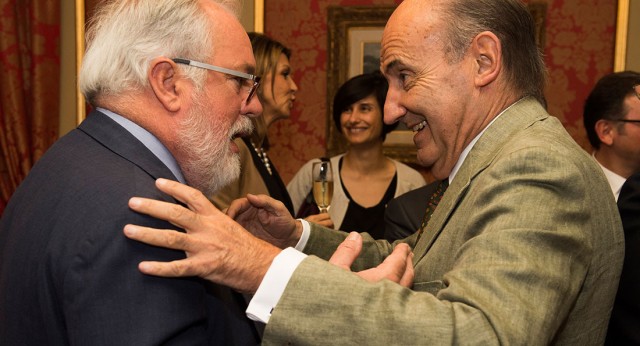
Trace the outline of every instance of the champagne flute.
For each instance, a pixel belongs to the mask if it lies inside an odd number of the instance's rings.
[[[322,161],[313,163],[313,193],[314,199],[320,210],[320,213],[326,213],[329,208],[333,193],[333,180],[331,163],[328,161]]]

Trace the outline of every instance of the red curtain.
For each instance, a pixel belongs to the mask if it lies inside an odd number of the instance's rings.
[[[0,91],[0,152],[2,156],[0,163],[0,216],[8,200],[34,164],[57,138],[59,123],[60,39],[60,0],[0,0],[0,62],[1,66]]]

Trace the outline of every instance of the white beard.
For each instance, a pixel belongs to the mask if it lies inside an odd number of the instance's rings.
[[[180,124],[178,131],[178,149],[187,155],[187,159],[182,162],[181,168],[187,183],[209,197],[225,186],[237,179],[240,174],[240,163],[239,154],[231,152],[230,145],[232,138],[239,133],[251,133],[253,127],[249,118],[241,115],[228,131],[222,126],[211,126],[209,116],[201,104],[196,101],[193,110],[189,117]]]

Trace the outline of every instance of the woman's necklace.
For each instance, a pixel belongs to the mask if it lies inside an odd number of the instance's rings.
[[[260,158],[264,165],[270,175],[272,175],[272,171],[270,161],[264,148],[260,147],[261,148],[256,147],[254,143],[252,141],[251,143],[259,158]]]

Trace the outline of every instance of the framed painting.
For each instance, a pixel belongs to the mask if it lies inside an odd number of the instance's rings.
[[[327,80],[327,156],[332,156],[346,151],[347,143],[335,126],[332,119],[332,104],[333,98],[339,86],[355,75],[379,69],[380,43],[383,29],[395,7],[370,6],[366,7],[343,7],[329,6],[328,11],[328,57]],[[403,124],[399,124],[397,129],[388,134],[383,146],[384,154],[401,162],[413,165],[417,165],[416,150],[413,140],[413,132],[407,129]],[[544,48],[545,40],[545,22],[547,7],[547,3],[535,1],[527,5],[536,25],[536,39],[539,47]]]
[[[76,75],[78,77],[85,48],[85,27],[95,9],[103,0],[75,0],[75,26],[76,38],[75,42],[76,52]],[[254,0],[252,1],[244,1],[241,13],[239,19],[246,31],[264,32],[264,0]],[[76,86],[76,119],[77,125],[85,119],[87,111],[87,105],[82,94]]]
[[[264,33],[264,0],[254,0],[252,1],[243,1],[243,6],[242,11],[240,17],[240,21],[247,32],[255,32]]]
[[[630,20],[630,18],[640,18],[640,1],[619,0],[618,5],[616,29],[616,37],[614,61],[614,72],[618,72],[626,70],[640,71],[640,45],[637,44],[640,40],[640,21],[636,20]],[[631,43],[636,41],[636,44]]]

